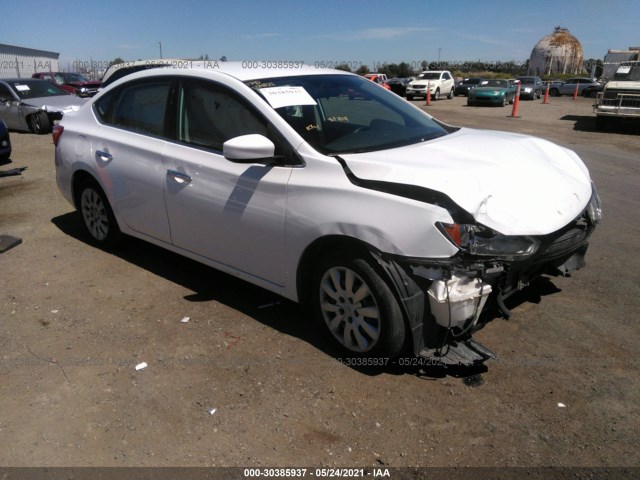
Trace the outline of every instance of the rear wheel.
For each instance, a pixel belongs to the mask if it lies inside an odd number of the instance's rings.
[[[454,89],[451,89],[451,90],[448,96],[446,97],[449,99],[454,99],[452,98],[456,95],[454,95]]]
[[[83,222],[85,229],[90,236],[94,244],[106,247],[114,246],[121,237],[121,233],[112,210],[104,193],[98,184],[92,179],[86,179],[81,182],[77,190],[77,206]]]
[[[555,97],[560,96],[560,93],[558,89],[556,88],[551,88],[549,91],[549,93],[550,95]]]
[[[370,263],[362,258],[339,255],[329,255],[320,261],[314,273],[312,288],[312,301],[316,317],[328,337],[342,353],[354,357],[379,357],[392,358],[397,356],[401,351],[406,338],[404,321],[400,307],[390,288]]]

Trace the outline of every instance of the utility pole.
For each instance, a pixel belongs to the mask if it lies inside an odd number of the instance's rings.
[[[159,44],[160,55],[160,59],[164,58],[163,57],[162,52],[162,42],[158,42]]]

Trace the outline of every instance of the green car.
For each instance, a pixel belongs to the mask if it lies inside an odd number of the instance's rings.
[[[513,103],[516,89],[515,84],[508,80],[494,80],[486,80],[475,88],[469,91],[467,105],[489,105],[504,106],[508,103]]]

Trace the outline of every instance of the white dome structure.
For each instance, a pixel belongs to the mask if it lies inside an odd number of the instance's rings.
[[[578,39],[571,34],[568,29],[557,26],[552,33],[542,38],[533,49],[530,58],[529,63],[528,74],[540,76],[544,75],[565,74],[579,74],[584,72],[583,59],[583,49]]]

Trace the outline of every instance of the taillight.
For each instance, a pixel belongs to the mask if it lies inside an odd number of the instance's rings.
[[[57,146],[60,138],[65,128],[61,125],[54,125],[52,129],[52,133],[53,141],[54,145]]]

